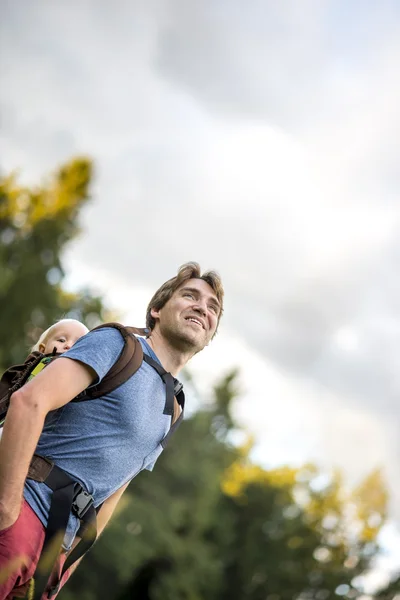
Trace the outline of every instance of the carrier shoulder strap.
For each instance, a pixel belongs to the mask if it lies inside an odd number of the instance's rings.
[[[159,363],[143,352],[142,346],[136,336],[147,336],[150,330],[125,326],[113,322],[100,325],[92,330],[93,331],[107,327],[113,327],[119,330],[124,339],[124,346],[117,360],[113,366],[98,385],[92,386],[84,391],[76,397],[73,401],[81,401],[94,399],[110,393],[128,380],[139,368],[144,360],[148,364],[155,369],[163,381],[166,387],[166,400],[163,413],[170,416],[173,420],[174,410],[174,398],[175,396],[181,409],[180,414],[160,444],[165,448],[172,435],[176,432],[184,417],[184,410],[185,398],[182,384],[163,368]]]
[[[143,360],[155,369],[163,380],[166,387],[166,400],[163,413],[164,414],[171,416],[172,423],[170,429],[161,442],[162,447],[165,448],[171,437],[176,431],[184,417],[185,397],[182,383],[177,379],[173,377],[171,373],[167,372],[161,365],[146,354],[143,355]],[[174,415],[174,399],[175,397],[180,408],[180,413],[175,421],[173,421]]]
[[[73,401],[80,401],[98,398],[111,392],[127,381],[141,366],[143,359],[143,352],[141,344],[135,336],[146,336],[148,333],[148,329],[137,328],[124,326],[119,323],[111,322],[99,326],[90,331],[95,331],[100,329],[113,327],[120,332],[124,340],[124,346],[117,360],[99,384],[92,386],[77,396]]]

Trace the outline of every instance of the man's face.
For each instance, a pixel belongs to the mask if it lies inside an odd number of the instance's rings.
[[[156,327],[163,336],[175,347],[180,350],[198,352],[204,348],[212,338],[216,330],[220,311],[220,304],[211,286],[203,280],[194,278],[186,281],[173,295],[161,310],[152,309],[151,315],[156,319]]]

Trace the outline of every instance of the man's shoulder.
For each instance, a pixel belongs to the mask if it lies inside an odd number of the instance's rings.
[[[65,353],[60,358],[67,358],[79,361],[91,367],[97,374],[100,381],[118,359],[124,346],[124,340],[120,332],[116,328],[108,327],[89,332],[77,341],[72,348]]]
[[[122,346],[124,343],[124,339],[120,331],[116,328],[111,326],[107,326],[100,329],[94,329],[90,331],[76,342],[76,344],[72,347],[75,348],[81,346],[92,345],[97,347],[104,344],[104,343]]]

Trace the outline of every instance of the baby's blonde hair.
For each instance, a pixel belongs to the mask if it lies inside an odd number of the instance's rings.
[[[61,324],[66,323],[77,323],[81,325],[86,329],[86,333],[90,330],[82,323],[78,319],[66,318],[65,319],[61,319],[52,325],[42,333],[38,340],[34,345],[31,350],[31,352],[40,351],[39,349],[42,344],[45,345],[48,338],[54,329],[56,327]]]

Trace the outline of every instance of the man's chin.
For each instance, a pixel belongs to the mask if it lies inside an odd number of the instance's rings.
[[[202,350],[205,346],[206,342],[197,335],[195,334],[191,335],[191,334],[187,332],[183,332],[178,336],[176,341],[178,342],[180,348],[184,351],[191,352],[194,354]]]

